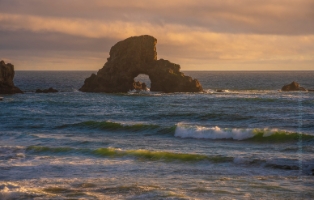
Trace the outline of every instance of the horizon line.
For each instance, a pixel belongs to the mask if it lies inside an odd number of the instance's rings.
[[[314,70],[181,70],[179,71],[188,72],[314,72]],[[97,70],[15,70],[17,73],[17,71],[24,72],[58,72],[62,71],[75,72],[84,72],[99,71],[99,69]]]

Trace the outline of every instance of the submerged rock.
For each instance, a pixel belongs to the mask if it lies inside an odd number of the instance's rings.
[[[307,91],[305,88],[301,87],[300,87],[299,83],[298,83],[294,81],[293,82],[287,85],[283,86],[281,90],[284,91]]]
[[[4,61],[0,61],[0,94],[8,94],[23,93],[19,88],[15,86],[13,81],[15,73],[14,69],[14,65],[10,64],[12,63],[7,63],[7,65]]]
[[[142,83],[138,81],[136,82],[134,82],[133,85],[135,90],[147,90],[147,87],[145,83]]]
[[[93,74],[85,80],[84,84],[80,89],[80,91],[87,92],[105,92],[110,93],[127,92],[131,90],[146,90],[146,84],[139,82],[135,82],[134,78],[140,74],[144,74],[148,75],[151,81],[151,91],[170,92],[198,92],[203,91],[202,87],[199,81],[183,74],[180,70],[180,66],[164,59],[157,60],[156,44],[157,40],[151,36],[145,35],[143,36],[131,37],[119,42],[112,47],[110,51],[110,56],[102,69],[99,70],[97,74]]]
[[[43,89],[45,90],[38,89],[34,92],[36,93],[56,93],[59,91],[55,89],[54,90],[51,86],[49,89]]]

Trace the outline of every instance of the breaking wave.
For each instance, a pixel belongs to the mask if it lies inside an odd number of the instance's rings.
[[[272,128],[224,128],[217,126],[208,127],[196,125],[190,125],[181,123],[171,126],[163,126],[156,124],[134,123],[123,123],[108,121],[86,121],[82,122],[73,124],[67,124],[56,127],[61,129],[66,128],[77,128],[96,129],[114,132],[141,132],[152,134],[165,134],[174,135],[175,137],[184,138],[206,139],[219,140],[241,140],[257,142],[291,142],[301,140],[303,141],[314,140],[314,135],[310,135],[303,133],[290,132],[283,130]]]
[[[314,139],[313,135],[302,134],[290,132],[285,131],[276,129],[270,129],[266,128],[262,129],[242,128],[221,128],[217,126],[213,127],[206,127],[194,125],[186,125],[179,123],[175,131],[175,137],[185,138],[206,139],[214,139],[212,140],[218,139],[241,140],[245,140],[259,142],[285,142],[303,140],[309,140]]]

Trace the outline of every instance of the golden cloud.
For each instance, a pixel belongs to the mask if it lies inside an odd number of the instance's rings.
[[[152,35],[158,39],[158,50],[159,56],[183,64],[190,63],[186,68],[191,68],[193,63],[208,63],[214,61],[226,61],[226,63],[248,62],[271,61],[285,61],[289,60],[296,61],[314,61],[314,35],[281,35],[247,34],[217,33],[201,27],[192,27],[176,24],[157,25],[152,23],[144,22],[107,21],[95,20],[89,20],[77,18],[42,17],[38,16],[10,14],[0,14],[0,26],[1,30],[18,31],[23,30],[41,33],[54,32],[90,38],[112,38],[117,41],[131,36],[147,34]]]

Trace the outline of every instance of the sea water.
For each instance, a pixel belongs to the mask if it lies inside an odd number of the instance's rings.
[[[165,93],[145,91],[139,92],[134,91],[124,94],[84,93],[78,91],[85,79],[93,72],[46,72],[16,71],[15,83],[25,94],[5,95],[0,105],[0,199],[314,199],[314,179],[312,174],[314,167],[314,92],[280,92],[283,85],[296,81],[306,88],[314,89],[314,72],[186,72],[184,73],[198,79],[204,88],[204,92],[196,93]],[[58,89],[59,93],[45,94],[33,93],[37,89],[46,89],[50,87]],[[146,82],[149,88],[149,78],[140,75],[139,80]]]

